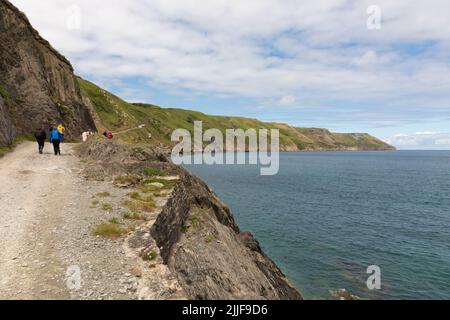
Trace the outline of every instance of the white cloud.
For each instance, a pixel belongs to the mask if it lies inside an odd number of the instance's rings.
[[[440,138],[435,140],[435,145],[441,146],[445,146],[449,147],[450,145],[450,136],[446,138]]]
[[[296,102],[296,98],[294,96],[286,95],[288,96],[284,96],[280,99],[279,104],[282,106],[293,106]]]
[[[366,29],[366,8],[373,3],[367,0],[311,0],[307,1],[237,0],[136,0],[132,1],[58,0],[11,0],[21,9],[25,11],[36,28],[58,49],[73,61],[76,71],[82,75],[108,83],[118,78],[139,77],[148,79],[148,83],[210,95],[244,97],[268,101],[277,101],[276,105],[290,105],[297,101],[308,103],[323,104],[336,100],[352,103],[363,103],[377,101],[379,105],[388,104],[403,108],[420,107],[450,109],[450,64],[448,50],[450,46],[450,28],[447,15],[450,10],[450,2],[445,0],[398,1],[384,0],[376,1],[382,10],[383,22],[380,32]],[[81,30],[67,29],[67,7],[78,5],[81,10]],[[434,45],[433,50],[426,50],[429,45]],[[423,47],[424,53],[414,52]]]
[[[414,134],[398,134],[386,140],[387,143],[393,145],[399,149],[420,149],[424,150],[443,149],[450,150],[450,133],[438,133],[430,131],[428,132],[418,132]]]
[[[354,64],[358,66],[373,65],[377,63],[378,61],[378,57],[376,52],[372,50],[369,50],[360,57],[355,58],[353,62]]]

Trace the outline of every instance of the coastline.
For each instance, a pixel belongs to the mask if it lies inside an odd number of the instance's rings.
[[[445,234],[446,209],[448,205],[448,198],[445,192],[449,176],[441,173],[448,167],[449,151],[397,151],[399,152],[285,153],[280,155],[280,172],[277,176],[260,177],[257,166],[191,165],[186,168],[206,181],[231,208],[239,225],[255,234],[266,252],[272,257],[309,299],[329,297],[328,289],[337,290],[344,288],[363,299],[414,299],[419,297],[413,287],[425,289],[426,280],[440,288],[437,292],[428,292],[427,298],[444,297],[449,293],[444,288],[447,277],[433,279],[424,269],[433,267],[436,272],[445,273],[447,268],[438,264],[440,260],[446,260],[445,241],[438,237],[431,237],[432,234]],[[366,286],[366,268],[371,264],[379,265],[384,275],[383,290],[368,290]],[[416,273],[420,273],[419,279],[410,279],[407,274],[398,273],[403,265],[408,265]],[[434,253],[434,258],[425,259],[429,253]],[[422,257],[409,264],[415,255]]]
[[[229,207],[225,205],[206,183],[182,167],[174,164],[165,156],[145,145],[139,150],[134,146],[94,137],[80,146],[79,154],[86,162],[85,173],[96,179],[110,179],[124,174],[134,180],[136,184],[144,180],[143,169],[150,167],[164,172],[170,176],[178,176],[179,178],[171,195],[149,231],[164,263],[177,278],[180,285],[187,294],[188,298],[196,300],[249,299],[288,300],[302,300],[303,296],[291,283],[280,268],[263,251],[259,243],[250,232],[242,231],[236,223]]]

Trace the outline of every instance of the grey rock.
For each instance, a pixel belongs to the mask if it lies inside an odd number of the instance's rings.
[[[291,285],[284,274],[269,257],[265,255],[256,239],[248,232],[240,232],[230,211],[210,189],[204,182],[186,172],[150,231],[158,246],[162,247],[161,254],[164,261],[177,276],[180,284],[189,296],[194,299],[302,299],[302,295]]]
[[[88,160],[85,172],[89,178],[96,179],[95,171],[99,161],[106,161],[102,173],[109,176],[105,179],[119,175],[127,175],[139,181],[144,168],[149,166],[163,169],[167,174],[180,176],[175,188],[150,230],[152,241],[143,235],[148,231],[136,232],[128,241],[128,246],[135,249],[151,244],[153,248],[160,248],[156,261],[150,261],[147,268],[159,270],[158,264],[163,262],[176,279],[173,284],[173,293],[179,285],[188,299],[302,299],[302,295],[291,285],[286,277],[273,261],[263,252],[257,240],[249,232],[241,232],[230,211],[204,182],[174,164],[158,160],[158,150],[145,150],[146,160],[134,158],[131,146],[108,140],[96,140],[92,139],[81,145],[78,152],[81,157]],[[116,278],[124,278],[122,273]]]
[[[25,15],[15,7],[7,0],[1,0],[0,5],[0,88],[0,147],[10,144],[14,138],[20,134],[31,134],[40,126],[47,130],[52,121],[65,123],[67,139],[76,138],[85,130],[89,128],[95,129],[95,125],[91,115],[90,108],[83,101],[80,88],[70,62],[53,48],[31,25]]]

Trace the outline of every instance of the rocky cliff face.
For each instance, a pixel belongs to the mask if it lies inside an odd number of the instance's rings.
[[[0,0],[0,146],[9,144],[17,135],[25,133],[32,133],[37,127],[50,125],[52,121],[65,123],[68,138],[78,137],[81,132],[89,128],[96,128],[88,109],[83,102],[79,86],[70,63],[33,29],[25,15],[6,0]]]
[[[16,131],[12,123],[7,104],[6,95],[4,99],[4,97],[0,95],[0,146],[5,145],[11,142],[12,137],[14,137],[16,133]]]
[[[126,174],[133,184],[138,185],[146,178],[143,174],[144,168],[157,168],[166,174],[180,176],[170,198],[158,216],[150,231],[152,238],[151,242],[156,244],[164,262],[175,276],[188,297],[192,299],[302,299],[301,294],[291,286],[283,273],[271,259],[265,255],[256,239],[248,232],[242,232],[236,224],[230,211],[210,189],[206,184],[180,167],[174,165],[158,150],[146,145],[133,145],[121,144],[98,137],[93,137],[80,146],[79,153],[86,165],[83,171],[84,175],[90,179],[110,179],[115,176]]]
[[[230,211],[210,189],[207,185],[197,178],[185,172],[172,196],[152,227],[151,233],[161,250],[161,254],[165,262],[177,276],[180,284],[190,297],[197,299],[263,299],[280,300],[302,299],[301,294],[291,286],[283,273],[270,258],[265,255],[256,239],[248,232],[241,232],[236,224]]]

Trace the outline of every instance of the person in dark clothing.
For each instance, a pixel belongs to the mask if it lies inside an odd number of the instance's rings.
[[[45,145],[45,141],[47,138],[46,132],[41,128],[40,128],[35,132],[35,136],[37,143],[38,141],[39,153],[42,154],[43,154],[43,150]]]
[[[53,144],[55,156],[57,155],[61,155],[60,148],[60,144],[61,142],[64,143],[64,136],[56,129],[58,128],[53,128],[53,129],[50,134],[50,142]]]

